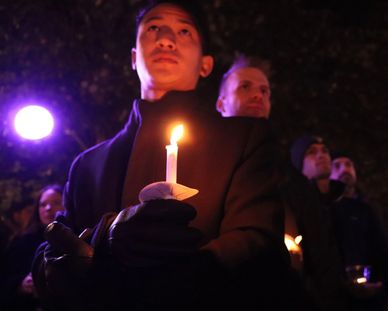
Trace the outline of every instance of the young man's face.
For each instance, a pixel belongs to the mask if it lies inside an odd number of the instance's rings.
[[[336,180],[342,181],[344,183],[349,186],[355,186],[357,180],[355,168],[352,160],[346,157],[339,157],[332,161],[332,167],[331,174],[330,178]]]
[[[329,178],[331,171],[331,161],[329,152],[326,146],[322,144],[316,143],[309,146],[305,153],[304,157],[303,166],[303,173],[309,180],[325,179]]]
[[[264,117],[268,119],[270,112],[271,105],[270,102],[270,90],[269,81],[262,71],[254,67],[246,67],[242,68],[238,68],[230,74],[225,82],[222,90],[217,102],[217,109],[224,117],[237,116]]]
[[[132,51],[132,67],[136,69],[141,82],[142,94],[154,91],[159,91],[166,92],[172,90],[182,91],[195,89],[197,83],[200,76],[206,77],[211,72],[213,65],[213,60],[211,56],[203,56],[202,51],[201,38],[189,14],[178,6],[166,3],[158,5],[145,14],[139,25],[136,42],[136,47]]]

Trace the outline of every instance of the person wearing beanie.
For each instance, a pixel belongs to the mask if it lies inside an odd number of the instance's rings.
[[[341,284],[339,256],[336,250],[328,229],[328,216],[324,213],[315,191],[311,191],[309,181],[301,174],[304,155],[307,148],[314,143],[321,143],[322,139],[316,136],[306,135],[299,140],[295,146],[292,156],[294,166],[290,163],[284,167],[285,176],[281,188],[281,192],[285,210],[285,243],[289,251],[292,266],[291,273],[298,281],[294,283],[294,293],[301,299],[302,304],[297,310],[322,310],[326,311],[341,310],[347,310],[347,298]],[[221,80],[216,108],[223,117],[236,117],[269,118],[271,105],[270,98],[270,85],[267,72],[263,62],[259,62],[257,57],[244,54],[240,54],[235,59],[230,67]],[[323,177],[330,174],[330,162],[326,161]],[[302,286],[297,289],[296,284]]]
[[[311,182],[315,184],[325,202],[330,203],[339,199],[343,194],[346,186],[341,182],[334,182],[330,180],[331,168],[331,159],[329,150],[322,137],[308,134],[305,134],[294,141],[290,150],[292,165],[300,172]]]
[[[287,208],[294,217],[299,235],[303,238],[300,244],[303,252],[303,276],[309,290],[322,310],[349,310],[349,299],[345,284],[345,275],[342,271],[341,258],[335,240],[334,230],[330,219],[330,207],[343,195],[344,185],[340,182],[330,180],[331,162],[329,151],[324,139],[318,135],[306,134],[296,139],[292,144],[290,150],[290,162],[286,179],[282,187],[284,199],[287,204]]]
[[[303,168],[303,163],[306,151],[312,144],[323,144],[323,140],[320,136],[316,136],[308,134],[306,134],[296,139],[298,140],[295,140],[291,148],[291,160],[293,165],[297,170],[301,172]]]
[[[349,154],[343,151],[336,151],[331,153],[332,161],[331,179],[342,181],[346,185],[344,196],[333,206],[332,215],[336,238],[341,255],[343,259],[343,269],[349,274],[349,288],[352,294],[352,304],[354,310],[384,310],[387,305],[388,267],[387,268],[388,256],[388,244],[381,221],[376,212],[370,204],[357,186],[357,174],[355,165],[353,160]],[[357,279],[358,275],[354,275],[354,271],[363,269],[371,274],[367,278],[367,282],[358,283]]]

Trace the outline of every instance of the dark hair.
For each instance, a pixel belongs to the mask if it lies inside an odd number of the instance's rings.
[[[50,189],[62,195],[63,191],[63,187],[61,185],[57,184],[50,184],[41,189],[39,192],[36,200],[34,213],[27,228],[28,232],[29,232],[37,230],[42,227],[42,223],[39,216],[39,210],[40,200],[44,192],[45,192]]]
[[[330,152],[330,155],[332,160],[343,157],[346,158],[348,158],[353,161],[353,160],[349,153],[343,150],[334,150]]]
[[[338,149],[330,152],[330,155],[332,162],[337,159],[340,158],[345,158],[349,159],[352,163],[355,169],[356,169],[357,163],[357,159],[346,150],[338,150]]]
[[[35,202],[32,198],[28,197],[24,198],[20,201],[13,201],[10,207],[6,212],[9,217],[15,212],[21,211],[27,207],[35,204]]]
[[[253,67],[258,69],[268,78],[270,75],[270,64],[268,61],[261,58],[257,56],[248,55],[241,53],[235,57],[235,58],[233,62],[229,68],[223,75],[220,82],[219,91],[220,95],[225,85],[226,81],[232,73],[236,70],[240,68]]]
[[[195,26],[200,36],[203,54],[207,56],[210,52],[210,38],[206,20],[205,17],[206,15],[197,0],[148,0],[146,4],[139,9],[136,15],[135,26],[135,38],[138,32],[139,26],[142,20],[147,13],[152,9],[157,6],[161,4],[170,4],[179,7],[189,14],[192,19]]]

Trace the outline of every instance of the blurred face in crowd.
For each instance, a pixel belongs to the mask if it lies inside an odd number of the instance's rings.
[[[53,221],[54,221],[55,216],[58,211],[63,211],[64,209],[63,205],[62,204],[62,194],[52,189],[47,189],[49,190],[44,191],[40,198],[39,203],[39,217],[41,221],[44,225],[47,225]]]
[[[303,165],[303,173],[307,178],[311,180],[324,179],[328,179],[330,175],[331,171],[331,161],[329,152],[327,148],[324,144],[315,143],[310,145],[306,151],[304,156]]]
[[[21,229],[26,229],[32,217],[35,210],[35,205],[33,204],[25,206],[23,209],[15,212],[14,213],[12,217],[14,221],[18,226]]]
[[[332,162],[331,179],[338,180],[344,183],[348,186],[352,187],[355,186],[357,179],[356,172],[353,161],[350,159],[346,157],[341,157],[334,159]]]
[[[257,68],[253,67],[241,67],[243,68],[238,68],[229,75],[224,84],[220,92],[220,95],[217,101],[217,110],[225,117],[237,116],[262,117],[267,118],[269,117],[271,105],[270,100],[270,87],[269,82],[265,74]]]
[[[140,23],[138,30],[136,42],[136,48],[132,48],[132,67],[137,71],[141,84],[141,95],[143,99],[152,100],[157,100],[167,92],[172,90],[183,91],[195,89],[200,76],[205,77],[209,75],[213,67],[213,58],[210,56],[202,56],[202,48],[201,39],[190,15],[178,6],[166,3],[158,5],[145,14]]]

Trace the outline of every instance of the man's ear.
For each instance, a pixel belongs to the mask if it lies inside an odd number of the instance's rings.
[[[136,70],[136,49],[134,48],[132,48],[131,53],[131,59],[132,69],[135,70]]]
[[[224,98],[221,96],[219,96],[216,103],[216,107],[217,111],[221,113],[221,115],[224,111],[224,107],[223,102]]]
[[[202,61],[200,73],[200,76],[205,78],[206,77],[212,72],[214,64],[214,60],[212,56],[207,55],[202,57]]]

